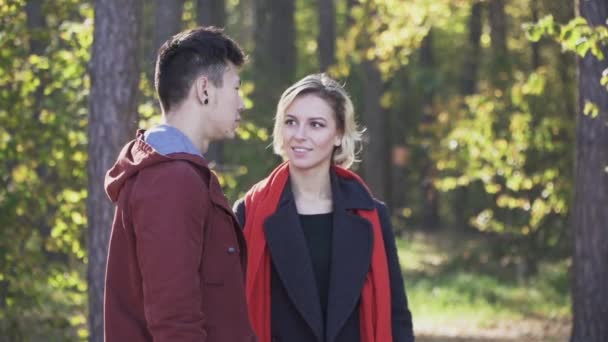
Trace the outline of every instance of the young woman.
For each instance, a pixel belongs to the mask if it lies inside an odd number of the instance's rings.
[[[365,183],[347,168],[355,161],[356,146],[362,137],[354,118],[353,105],[345,91],[338,83],[323,74],[308,75],[287,89],[279,100],[274,127],[274,151],[285,159],[268,177],[252,187],[245,197],[235,204],[235,212],[244,228],[248,247],[246,291],[249,314],[255,331],[261,342],[370,342],[413,341],[412,322],[405,292],[389,215],[385,205],[373,198]]]

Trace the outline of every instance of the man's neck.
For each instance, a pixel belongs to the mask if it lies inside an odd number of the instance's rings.
[[[198,124],[194,123],[190,120],[188,118],[193,116],[193,113],[186,112],[184,107],[179,111],[165,113],[163,116],[165,123],[178,129],[187,136],[199,151],[203,154],[207,152],[209,141],[204,135]]]

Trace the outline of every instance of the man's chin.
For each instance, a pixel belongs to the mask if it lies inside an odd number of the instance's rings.
[[[225,135],[224,139],[228,140],[232,140],[234,139],[236,135],[234,131],[232,132],[230,132]]]

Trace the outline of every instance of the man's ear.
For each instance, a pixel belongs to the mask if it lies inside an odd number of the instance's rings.
[[[208,78],[205,76],[199,76],[195,81],[193,85],[194,89],[195,95],[197,99],[201,105],[205,105],[209,103],[209,93],[208,95],[209,82]]]

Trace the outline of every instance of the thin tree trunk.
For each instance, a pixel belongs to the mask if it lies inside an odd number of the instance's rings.
[[[161,45],[169,38],[181,30],[184,0],[156,0],[155,7],[155,22],[154,45],[154,59],[156,54]]]
[[[477,79],[481,52],[480,40],[482,31],[482,3],[478,1],[472,4],[470,17],[469,18],[469,37],[465,62],[463,69],[463,89],[462,91],[463,95],[470,95],[476,92]]]
[[[558,72],[560,76],[561,86],[565,107],[565,112],[571,115],[575,115],[576,109],[576,97],[571,95],[574,93],[573,87],[575,75],[572,71],[572,67],[576,62],[576,58],[572,55],[560,53],[558,57]],[[564,6],[559,6],[550,13],[555,13],[556,19],[559,22],[567,22],[574,18],[575,14],[574,2],[567,1]]]
[[[475,1],[471,6],[471,10],[469,20],[468,44],[465,49],[465,61],[463,67],[463,79],[461,92],[463,96],[471,95],[477,92],[477,85],[480,61],[481,61],[481,47],[482,21],[483,3],[480,1]],[[454,191],[453,207],[456,227],[463,229],[469,227],[469,218],[470,214],[469,202],[470,190],[468,185],[464,187],[458,188]]]
[[[384,86],[381,75],[375,61],[363,61],[362,68],[364,73],[363,88],[364,95],[363,114],[363,120],[367,130],[366,135],[368,139],[368,143],[364,146],[363,173],[367,183],[370,187],[376,197],[384,201],[390,201],[391,197],[390,195],[389,182],[390,178],[389,159],[390,150],[389,145],[388,122],[387,113],[381,106],[380,100],[383,93]]]
[[[335,63],[336,26],[335,9],[334,0],[318,0],[318,8],[320,28],[319,32],[318,41],[320,69],[322,71],[327,71],[328,68]]]
[[[296,50],[295,41],[295,0],[256,0],[256,19],[254,36],[256,41],[253,57],[253,67],[256,71],[255,88],[253,93],[254,111],[259,117],[258,123],[270,127],[278,99],[287,86],[295,81]]]
[[[507,19],[505,11],[505,0],[490,0],[489,5],[490,26],[491,32],[491,46],[495,53],[499,55],[505,55],[507,51]]]
[[[358,5],[358,0],[346,0],[347,7],[348,11],[347,22],[347,27],[352,27],[355,23],[355,18],[353,17],[351,12],[354,7]]]
[[[87,212],[88,224],[88,269],[87,274],[89,297],[89,318],[90,342],[103,342],[103,300],[105,269],[109,236],[113,217],[114,207],[107,198],[103,187],[105,173],[112,165],[120,149],[134,134],[137,123],[137,101],[139,76],[138,57],[140,16],[141,4],[139,0],[98,0],[95,4],[95,19],[94,40],[92,49],[90,106],[88,136],[88,184]]]
[[[151,34],[153,39],[145,39],[141,42],[144,47],[144,64],[143,68],[150,85],[154,88],[154,79],[155,65],[157,53],[161,45],[172,36],[180,31],[182,26],[182,18],[184,3],[185,0],[157,0],[150,6],[151,3],[143,2],[141,12],[143,16],[140,29],[142,37],[146,37],[147,34]],[[154,22],[150,25],[146,20],[145,16],[151,7],[154,12],[152,20],[147,19]],[[160,104],[156,103],[156,109],[160,112]],[[152,44],[151,49],[148,44]]]
[[[541,62],[540,59],[540,42],[538,41],[536,42],[532,42],[532,69],[535,70],[539,67]],[[538,0],[531,0],[532,18],[532,22],[536,23],[539,19],[539,5]]]
[[[489,5],[490,32],[491,38],[491,44],[493,55],[493,68],[496,74],[493,78],[493,83],[499,87],[505,87],[508,83],[510,76],[510,69],[507,44],[507,17],[505,11],[505,0],[490,0]]]
[[[422,219],[423,226],[427,229],[433,230],[438,229],[440,225],[439,212],[439,195],[437,190],[434,185],[434,181],[437,171],[431,156],[431,151],[434,138],[432,135],[432,128],[435,123],[434,102],[434,98],[435,94],[434,85],[432,85],[424,90],[423,104],[422,130],[424,155],[423,159],[422,178],[422,196],[424,204]],[[435,66],[435,60],[433,50],[433,32],[431,29],[422,42],[420,50],[421,54],[420,58],[423,69],[428,74],[432,73]]]
[[[395,189],[390,191],[391,193],[390,206],[391,212],[400,217],[404,217],[404,210],[408,205],[408,199],[407,192],[402,190],[408,188],[407,183],[409,171],[410,148],[407,142],[407,132],[408,124],[407,120],[408,116],[411,111],[408,107],[409,103],[401,103],[401,105],[393,106],[396,110],[391,111],[389,115],[389,131],[391,151],[390,162],[389,166],[391,174],[390,184],[394,185]],[[403,93],[408,93],[411,91],[409,75],[406,71],[401,71],[398,77],[399,87]]]
[[[43,55],[47,44],[44,39],[41,39],[40,35],[46,27],[46,22],[43,13],[41,0],[32,0],[25,4],[27,31],[28,33],[29,53],[33,55]],[[5,309],[9,293],[10,284],[8,279],[15,278],[15,274],[14,267],[9,266],[6,270],[8,274],[0,279],[0,312]],[[44,80],[37,75],[41,81],[33,92],[33,103],[32,107],[33,114],[33,118],[38,126],[35,128],[40,129],[39,120],[41,109],[41,103],[43,98]],[[33,224],[42,234],[42,236],[48,236],[45,232],[50,231],[49,226],[42,219]],[[9,175],[16,164],[16,160],[12,159],[3,159],[4,169]],[[47,168],[41,165],[36,171],[39,177],[44,180],[43,171]],[[0,342],[7,341],[9,337],[0,336]],[[26,234],[30,235],[32,233],[28,230]],[[0,332],[3,327],[0,323]]]
[[[44,56],[48,45],[48,39],[46,38],[47,24],[43,11],[43,0],[33,0],[26,3],[26,14],[28,31],[30,35],[29,43],[30,47],[30,54],[35,55]],[[44,90],[50,79],[50,72],[47,70],[39,70],[37,76],[39,83],[33,94],[34,101],[32,107],[34,123],[37,130],[41,131],[45,130],[45,124],[40,121],[40,116],[43,110]],[[52,228],[47,217],[54,215],[57,208],[51,205],[47,211],[47,215],[40,216],[33,224],[44,239],[49,239]],[[40,163],[36,168],[36,172],[39,178],[53,185],[53,180],[55,175],[52,170],[44,163]],[[44,248],[43,252],[48,261],[56,261],[62,263],[66,263],[68,258],[66,254],[57,252],[51,252]],[[40,153],[50,153],[47,146],[44,146],[39,149]]]
[[[575,238],[573,264],[574,279],[573,294],[573,319],[572,342],[608,342],[608,160],[608,93],[605,87],[600,85],[600,78],[604,70],[608,68],[608,60],[599,60],[589,53],[583,58],[578,59],[578,77],[579,95],[576,153],[575,182],[575,200],[573,213]],[[587,19],[591,26],[604,25],[608,14],[608,3],[604,0],[578,0],[577,6],[581,16]],[[588,100],[599,107],[599,116],[595,118],[583,114],[583,108]],[[603,46],[603,53],[608,56],[608,47]]]
[[[27,25],[30,36],[29,42],[31,54],[42,56],[47,45],[46,41],[40,37],[44,29],[47,29],[46,21],[42,10],[43,0],[33,0],[26,2],[26,9]],[[39,84],[34,92],[34,119],[38,122],[40,114],[43,96],[43,92],[46,81],[42,76]]]
[[[204,26],[209,26],[224,27],[226,22],[226,17],[225,0],[197,0],[197,21],[199,25]]]
[[[366,128],[366,142],[363,146],[363,152],[361,168],[363,177],[366,181],[375,197],[387,202],[388,207],[392,208],[392,197],[390,189],[391,177],[390,159],[391,155],[390,136],[388,113],[381,105],[381,98],[385,89],[385,85],[377,61],[364,59],[359,66],[362,72],[362,99],[363,107],[360,111],[363,124]],[[364,50],[372,45],[372,37],[364,29],[357,42],[358,49]],[[377,14],[369,2],[362,2],[358,4],[363,7],[367,18],[371,18]],[[349,26],[358,24],[350,13],[347,22]],[[350,11],[358,2],[351,0],[346,1]]]
[[[226,20],[225,0],[198,0],[197,5],[197,21],[200,26],[209,26],[224,27]],[[211,142],[205,154],[206,159],[213,162],[215,165],[214,167],[220,166],[223,162],[223,155],[224,145],[220,140],[215,142]]]

